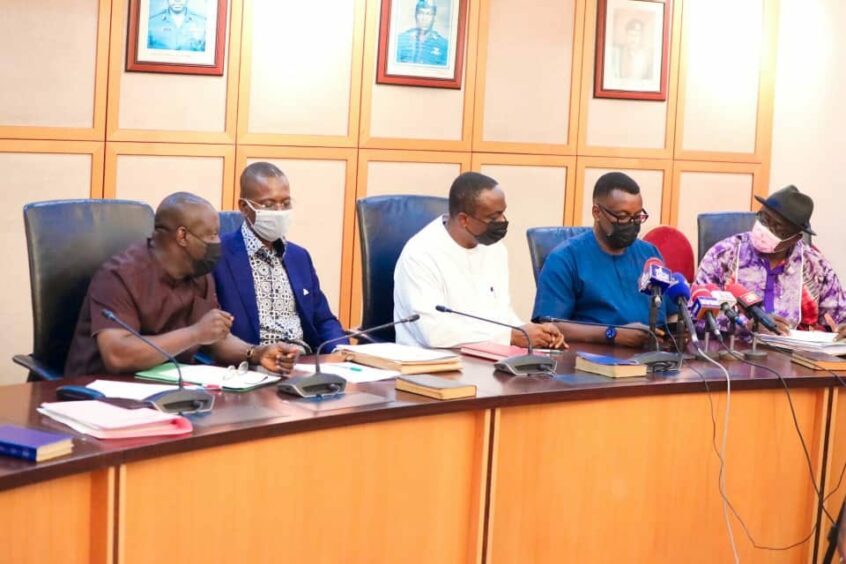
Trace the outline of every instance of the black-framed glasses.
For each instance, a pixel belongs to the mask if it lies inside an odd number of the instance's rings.
[[[783,240],[792,238],[800,234],[801,230],[789,225],[785,225],[779,222],[771,215],[765,212],[761,208],[756,215],[756,219],[765,227],[771,231],[774,235]]]
[[[610,210],[599,204],[596,204],[598,208],[609,216],[614,219],[614,223],[626,225],[630,223],[641,224],[645,223],[649,218],[648,212],[644,209],[633,215],[629,215],[628,213],[618,214]]]

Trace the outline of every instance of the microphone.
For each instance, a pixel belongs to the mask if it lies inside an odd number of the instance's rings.
[[[725,289],[733,295],[744,312],[755,321],[759,323],[772,332],[779,335],[783,334],[771,316],[761,308],[759,304],[763,302],[762,298],[742,285],[737,283],[727,284]]]
[[[308,376],[301,376],[293,377],[280,381],[277,386],[277,391],[304,398],[319,397],[344,393],[347,382],[343,377],[329,373],[322,373],[320,369],[320,356],[324,346],[353,337],[359,336],[400,324],[414,322],[421,318],[417,313],[405,318],[358,331],[322,342],[317,348],[315,355],[315,373]]]
[[[667,290],[666,297],[676,303],[678,307],[679,313],[691,337],[692,342],[698,344],[699,340],[696,331],[695,326],[691,318],[688,308],[688,303],[691,297],[691,292],[686,280],[681,273],[674,273],[672,276],[676,282]],[[682,341],[680,338],[679,343],[679,347],[681,347]]]
[[[708,284],[703,286],[710,291],[713,298],[717,300],[720,304],[721,311],[731,322],[743,326],[743,320],[739,315],[735,307],[737,300],[731,293],[720,289],[716,284]]]
[[[645,294],[654,296],[656,294],[661,295],[666,292],[669,287],[676,283],[671,272],[658,257],[651,257],[645,262],[642,274],[639,280],[639,291]]]
[[[532,344],[528,334],[523,328],[494,320],[459,311],[454,310],[442,305],[436,305],[435,309],[440,312],[447,313],[452,313],[485,322],[510,328],[520,332],[525,336],[527,343],[528,354],[509,357],[501,360],[494,364],[495,369],[515,375],[526,375],[538,373],[549,373],[555,370],[555,363],[550,358],[534,354]]]
[[[668,288],[674,284],[671,271],[665,267],[663,262],[658,257],[651,257],[645,262],[642,274],[639,280],[639,291],[650,296],[649,329],[654,332],[657,325],[658,312],[662,303],[662,295]]]
[[[716,321],[715,316],[721,314],[721,306],[719,301],[712,297],[711,293],[705,286],[693,286],[691,296],[692,301],[691,310],[692,316],[697,320],[705,320],[708,331],[715,336],[718,340],[722,342],[723,338]]]
[[[214,403],[214,396],[202,388],[196,388],[188,389],[184,388],[183,379],[180,366],[175,357],[157,345],[132,327],[127,324],[109,309],[103,308],[101,313],[105,318],[119,325],[146,344],[158,352],[177,368],[178,380],[178,389],[163,391],[144,399],[161,411],[169,413],[187,413],[206,412],[212,410]]]
[[[572,320],[547,316],[539,316],[535,321],[543,323],[571,323],[576,325],[593,326],[605,328],[612,327],[619,329],[633,330],[647,334],[654,342],[656,351],[660,351],[660,346],[658,337],[656,333],[647,328],[642,327],[614,324]]]

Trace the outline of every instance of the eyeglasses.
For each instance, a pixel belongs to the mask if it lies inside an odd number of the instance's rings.
[[[596,204],[598,208],[614,219],[614,223],[626,225],[630,223],[641,224],[645,223],[649,219],[649,215],[646,210],[642,210],[634,215],[630,215],[626,213],[622,214],[617,214],[599,204]]]
[[[248,369],[250,368],[248,361],[243,361],[236,367],[231,365],[227,368],[226,372],[222,377],[224,382],[238,379],[243,385],[256,385],[265,381],[267,377],[266,375],[256,372],[252,372]]]
[[[254,211],[261,210],[275,210],[275,211],[292,209],[292,199],[281,203],[277,202],[271,202],[259,203],[248,199],[242,198]]]
[[[799,234],[800,230],[796,229],[791,226],[787,226],[782,223],[776,218],[760,209],[756,215],[757,220],[771,231],[776,236],[783,240],[789,239]]]

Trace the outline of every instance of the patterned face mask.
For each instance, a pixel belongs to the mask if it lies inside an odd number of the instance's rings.
[[[751,232],[751,244],[757,251],[763,254],[772,254],[778,246],[784,241],[778,237],[757,219]]]

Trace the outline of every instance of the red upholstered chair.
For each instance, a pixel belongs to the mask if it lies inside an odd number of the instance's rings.
[[[684,234],[674,227],[661,225],[652,229],[643,236],[643,240],[656,246],[664,258],[667,267],[673,271],[682,273],[688,281],[692,281],[694,277],[694,256],[692,246]]]

